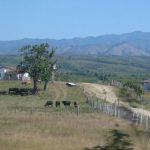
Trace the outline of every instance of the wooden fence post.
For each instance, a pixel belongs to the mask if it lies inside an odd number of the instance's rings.
[[[117,110],[117,117],[119,117],[119,108],[120,102],[118,97],[118,101]]]
[[[116,118],[117,115],[117,106],[116,101],[115,99],[115,103],[114,114]]]
[[[76,109],[77,107],[77,117],[79,114],[79,105],[77,105]]]
[[[147,115],[146,118],[146,128],[147,130],[149,126],[148,123],[149,117]]]

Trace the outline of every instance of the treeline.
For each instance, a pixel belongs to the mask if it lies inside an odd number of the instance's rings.
[[[78,81],[95,82],[100,82],[98,81],[105,82],[109,82],[112,80],[116,80],[121,82],[125,82],[130,81],[141,83],[142,81],[150,78],[150,66],[149,68],[150,61],[149,57],[130,57],[110,56],[100,56],[88,55],[84,56],[70,55],[71,56],[63,55],[57,55],[57,66],[58,68],[56,74],[56,80]],[[0,55],[0,66],[5,65],[11,65],[16,66],[21,59],[21,56],[13,55]]]
[[[0,66],[15,66],[20,62],[21,58],[19,55],[0,55]]]

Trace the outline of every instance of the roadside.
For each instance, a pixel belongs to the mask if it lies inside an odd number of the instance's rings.
[[[115,87],[111,86],[98,84],[86,83],[81,83],[80,86],[84,88],[84,91],[91,95],[101,99],[106,100],[106,101],[111,103],[115,103],[115,100],[116,102],[118,98],[117,97],[113,89]],[[130,107],[128,103],[120,101],[120,105],[124,106],[130,109],[134,112],[136,113],[140,113],[147,116],[150,116],[150,111],[145,110],[141,108],[132,108],[131,105]]]

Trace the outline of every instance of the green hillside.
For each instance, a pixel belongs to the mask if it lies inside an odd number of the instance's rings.
[[[64,55],[60,55],[55,59],[57,59],[57,63],[56,80],[72,81],[91,82],[101,82],[103,81],[108,82],[112,80],[122,81],[126,81],[130,80],[141,83],[144,80],[150,78],[150,66],[149,68],[150,61],[149,57],[130,57],[110,56],[105,56],[85,55],[87,56],[80,55],[82,56],[74,55],[68,55],[62,56]],[[15,65],[19,64],[21,58],[20,56],[12,55],[0,55],[0,66],[7,65],[15,66]]]
[[[140,82],[146,79],[150,78],[150,66],[149,68],[150,61],[149,57],[132,57],[102,56],[92,56],[88,55],[90,56],[69,56],[67,57],[65,56],[59,59],[58,57],[58,61],[60,68],[59,72],[62,73],[64,78],[70,80],[86,81],[93,82],[97,82],[101,80],[106,81],[110,81],[114,79],[118,81],[125,81],[130,80],[138,82]]]

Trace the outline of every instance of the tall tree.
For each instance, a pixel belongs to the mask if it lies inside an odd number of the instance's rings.
[[[43,79],[44,81],[49,78],[47,77],[50,76],[50,73],[52,69],[49,67],[53,66],[50,64],[53,63],[49,60],[54,56],[54,51],[53,49],[51,53],[48,49],[49,47],[50,46],[46,43],[38,45],[29,45],[22,47],[21,51],[22,53],[23,59],[18,67],[19,69],[20,67],[20,71],[24,72],[28,72],[30,76],[33,80],[34,84],[33,88],[33,92],[35,95],[38,91],[37,83],[39,79]],[[47,72],[49,71],[49,75]],[[48,71],[46,71],[47,69]]]
[[[52,75],[52,74],[55,70],[54,65],[55,67],[56,61],[54,58],[54,55],[55,51],[53,47],[51,52],[49,51],[48,50],[45,54],[44,66],[42,72],[41,78],[44,82],[44,90],[47,90],[48,88],[48,84],[51,79]]]

